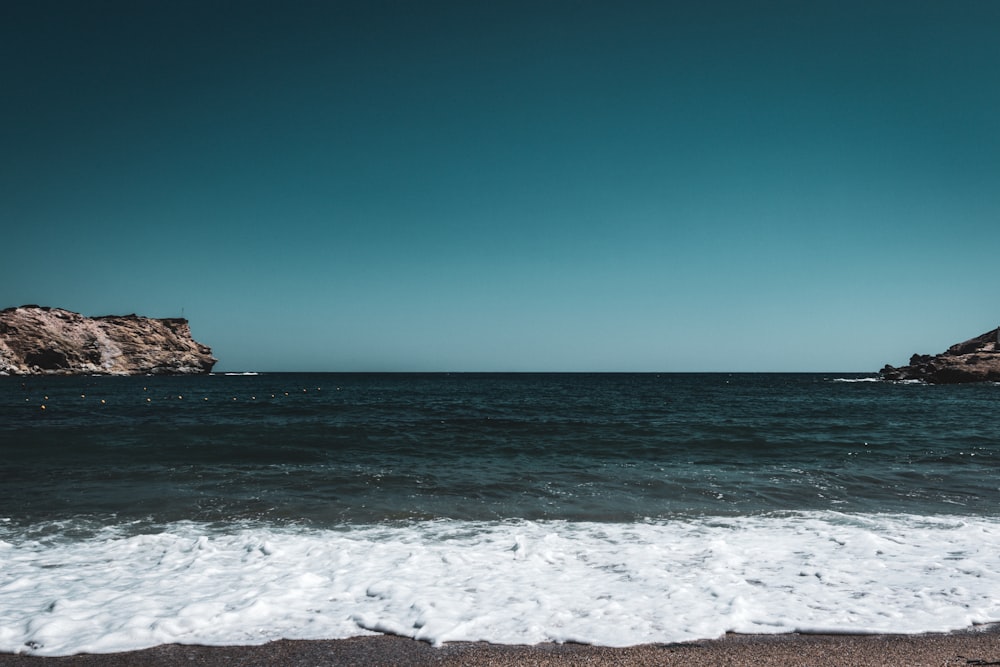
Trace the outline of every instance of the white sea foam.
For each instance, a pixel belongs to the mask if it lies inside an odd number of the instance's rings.
[[[175,524],[163,533],[127,536],[112,529],[84,541],[50,537],[43,541],[19,537],[5,524],[0,543],[0,651],[51,655],[136,649],[164,643],[256,644],[280,638],[341,638],[383,631],[439,644],[456,640],[486,640],[497,643],[580,642],[617,646],[716,637],[726,632],[777,633],[796,631],[901,632],[945,631],[1000,620],[1000,519],[813,513],[634,524],[547,522],[476,523],[449,521],[330,530],[247,527],[224,531],[193,523]]]

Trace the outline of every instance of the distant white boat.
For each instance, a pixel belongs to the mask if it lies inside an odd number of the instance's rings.
[[[257,372],[227,372],[223,375],[230,376],[256,376],[260,374]]]

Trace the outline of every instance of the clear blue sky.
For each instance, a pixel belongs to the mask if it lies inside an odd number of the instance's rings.
[[[1000,324],[1000,2],[989,0],[610,2],[565,1],[341,2],[39,2],[4,2],[0,24],[0,307],[36,302],[94,315],[131,312],[160,317],[186,315],[197,339],[213,347],[221,370],[865,371],[905,362],[912,352],[932,353]]]

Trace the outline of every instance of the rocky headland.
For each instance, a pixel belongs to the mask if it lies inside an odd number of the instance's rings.
[[[879,375],[884,379],[894,381],[905,380],[921,380],[929,383],[944,384],[979,382],[1000,382],[1000,327],[966,341],[951,346],[945,352],[935,355],[912,354],[908,365],[902,367],[884,366]]]
[[[212,356],[210,348],[193,340],[188,321],[182,318],[154,319],[135,315],[88,317],[63,309],[31,305],[0,310],[0,375],[66,375],[89,374],[124,375],[176,375],[209,373],[217,360]]]

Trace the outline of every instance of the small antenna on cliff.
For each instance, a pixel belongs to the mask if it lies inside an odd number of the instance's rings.
[[[181,319],[184,319],[184,307],[182,307],[181,310]]]

